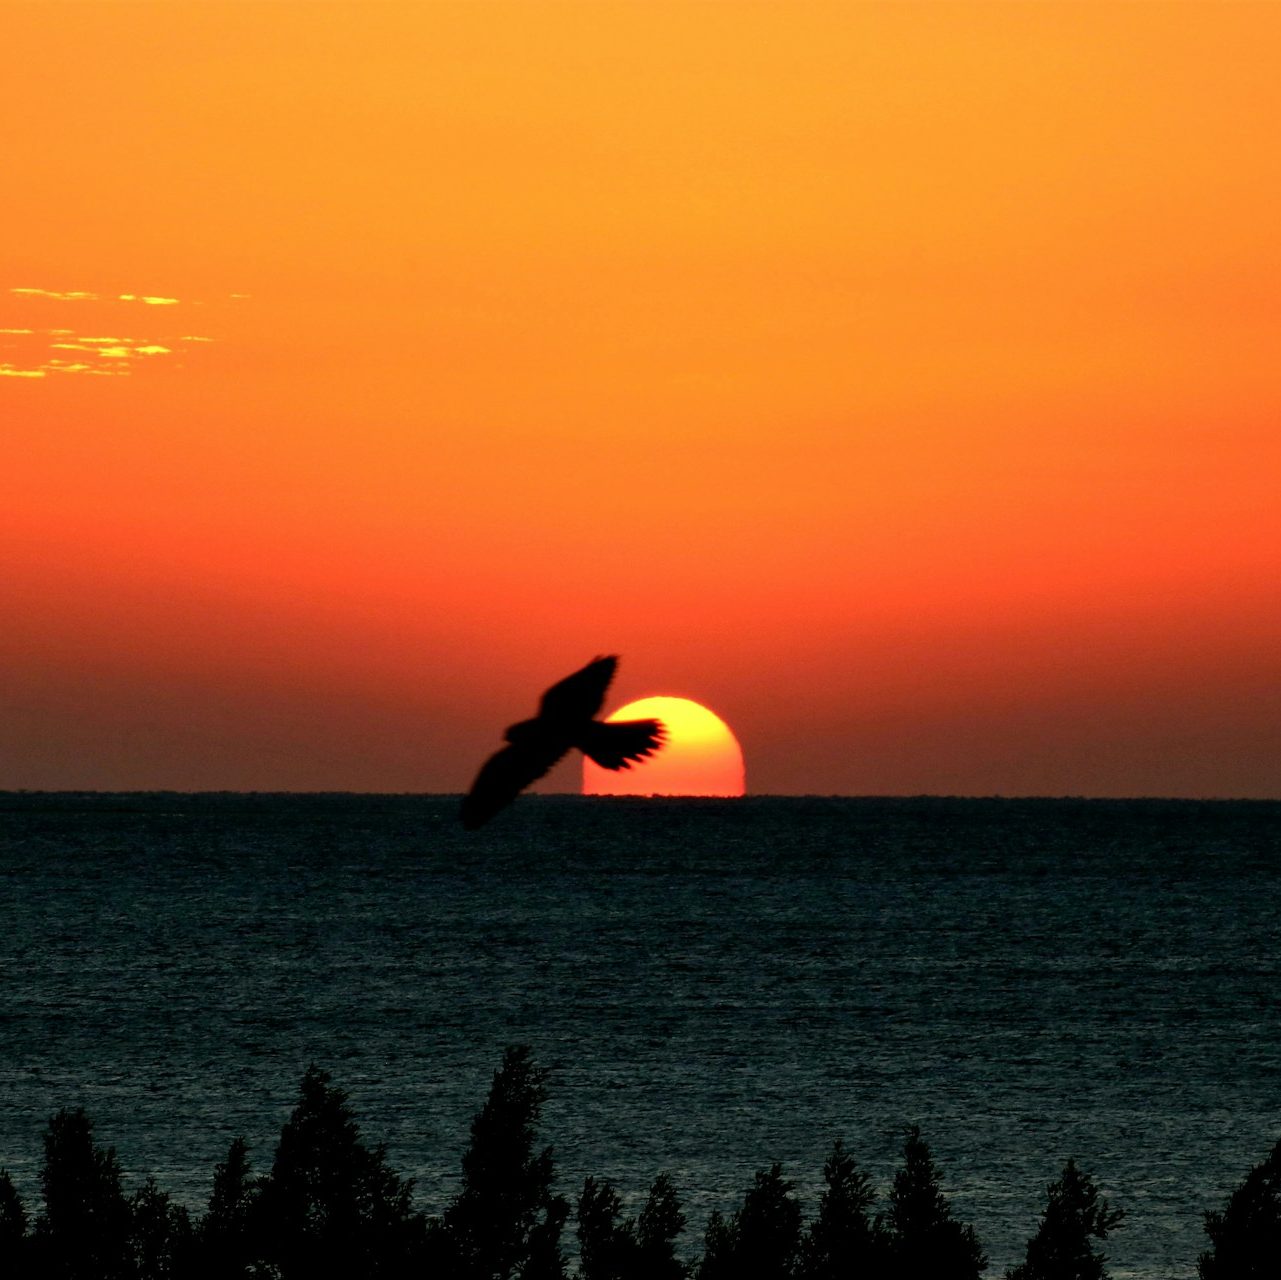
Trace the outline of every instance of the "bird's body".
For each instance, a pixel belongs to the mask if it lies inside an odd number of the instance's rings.
[[[461,806],[461,819],[466,829],[477,829],[575,747],[603,767],[616,770],[642,760],[661,746],[665,730],[657,719],[607,723],[595,719],[617,665],[617,657],[601,657],[548,689],[542,698],[537,717],[510,725],[503,735],[508,745],[486,761]]]

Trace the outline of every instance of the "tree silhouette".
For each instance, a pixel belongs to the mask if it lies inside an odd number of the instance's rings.
[[[615,1189],[607,1182],[598,1183],[590,1176],[585,1181],[577,1206],[577,1234],[579,1241],[579,1280],[628,1280],[635,1274],[638,1248],[633,1220],[622,1220],[621,1203]]]
[[[699,1280],[787,1280],[795,1274],[800,1250],[801,1208],[791,1194],[792,1184],[783,1178],[780,1164],[774,1163],[768,1172],[758,1171],[750,1188],[746,1191],[743,1205],[727,1222],[718,1211],[711,1214],[705,1239],[705,1252],[699,1271]]]
[[[1205,1213],[1205,1230],[1211,1242],[1211,1249],[1199,1257],[1198,1269],[1201,1280],[1275,1280],[1281,1255],[1281,1141],[1278,1141],[1264,1161],[1250,1170],[1242,1184],[1232,1192],[1223,1210]]]
[[[1091,1240],[1104,1239],[1122,1222],[1124,1211],[1111,1209],[1106,1199],[1101,1199],[1091,1178],[1077,1169],[1073,1160],[1069,1159],[1059,1180],[1047,1187],[1047,1205],[1036,1235],[1029,1240],[1025,1262],[1007,1271],[1005,1280],[1106,1280],[1105,1256],[1095,1251]]]
[[[26,1275],[28,1243],[26,1210],[7,1170],[0,1167],[0,1274],[20,1278]]]
[[[800,1274],[801,1280],[858,1280],[863,1277],[870,1279],[883,1273],[882,1241],[869,1212],[875,1198],[868,1175],[859,1171],[852,1157],[845,1152],[842,1141],[837,1140],[822,1170],[826,1187],[820,1199],[819,1211],[802,1244]]]
[[[919,1127],[913,1125],[907,1133],[904,1148],[904,1168],[895,1176],[886,1213],[878,1216],[878,1225],[885,1233],[890,1274],[898,1280],[976,1280],[987,1264],[973,1228],[953,1220],[927,1145],[921,1138]]]
[[[675,1256],[674,1243],[685,1223],[669,1177],[661,1174],[655,1181],[638,1219],[623,1219],[620,1199],[611,1184],[587,1177],[577,1208],[577,1232],[580,1245],[579,1280],[681,1280],[688,1270]]]
[[[83,1109],[63,1109],[51,1118],[44,1140],[45,1155],[41,1175],[44,1207],[35,1224],[33,1253],[36,1273],[51,1280],[131,1280],[134,1271],[131,1242],[132,1215],[120,1184],[120,1172],[113,1148],[101,1149],[93,1142],[91,1122]]]
[[[186,1278],[191,1268],[192,1227],[186,1210],[172,1204],[169,1195],[160,1190],[153,1179],[149,1177],[142,1188],[129,1199],[133,1264],[138,1280],[172,1280],[176,1277]]]
[[[368,1277],[396,1277],[409,1273],[423,1224],[410,1205],[411,1184],[401,1181],[387,1166],[383,1147],[365,1147],[343,1091],[331,1086],[329,1074],[313,1066],[303,1075],[300,1102],[283,1128],[270,1173],[262,1181],[253,1208],[259,1250],[285,1280],[328,1274]],[[221,1185],[215,1189],[220,1215],[233,1218],[243,1200],[244,1169],[224,1166]],[[234,1145],[228,1161],[244,1158]]]
[[[215,1167],[212,1191],[207,1210],[199,1226],[199,1274],[220,1280],[238,1280],[245,1275],[254,1254],[253,1236],[255,1184],[250,1180],[247,1143],[238,1136],[230,1145],[226,1160]]]
[[[568,1201],[553,1193],[554,1171],[551,1148],[534,1153],[538,1122],[546,1095],[546,1072],[533,1064],[528,1047],[518,1046],[507,1049],[484,1106],[471,1123],[470,1145],[462,1160],[462,1189],[447,1208],[438,1229],[433,1234],[433,1255],[439,1269],[462,1280],[502,1280],[519,1276],[523,1280],[562,1280],[565,1266],[559,1240],[568,1212]]]
[[[655,1180],[637,1220],[637,1240],[641,1265],[641,1275],[649,1280],[682,1280],[689,1269],[675,1257],[675,1243],[686,1223],[674,1187],[668,1174],[661,1174]]]

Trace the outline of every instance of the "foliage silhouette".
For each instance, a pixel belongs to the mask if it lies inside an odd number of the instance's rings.
[[[653,1280],[680,1280],[689,1270],[676,1258],[676,1242],[683,1230],[686,1222],[670,1177],[664,1173],[655,1179],[637,1222],[637,1238],[642,1266],[642,1275]]]
[[[1106,1238],[1124,1219],[1124,1210],[1110,1208],[1107,1200],[1101,1198],[1091,1178],[1077,1169],[1073,1160],[1068,1159],[1059,1180],[1047,1187],[1047,1205],[1036,1235],[1029,1240],[1025,1262],[1007,1271],[1005,1280],[1106,1280],[1105,1255],[1095,1251],[1091,1240]]]
[[[885,1273],[885,1243],[869,1213],[875,1197],[869,1176],[858,1169],[853,1158],[846,1153],[842,1142],[838,1139],[822,1170],[826,1187],[820,1198],[819,1211],[802,1243],[799,1277],[803,1280],[871,1280]]]
[[[631,1219],[623,1220],[621,1203],[615,1189],[607,1182],[598,1183],[590,1175],[585,1181],[578,1201],[576,1215],[579,1246],[579,1266],[581,1280],[628,1280],[636,1274],[637,1246],[634,1223]]]
[[[899,1280],[976,1280],[987,1264],[973,1227],[955,1222],[940,1187],[940,1179],[926,1143],[921,1139],[919,1126],[909,1128],[904,1144],[904,1166],[894,1179],[887,1210],[877,1218],[878,1227],[884,1234],[889,1272]]]
[[[523,1280],[558,1280],[565,1275],[560,1236],[569,1211],[566,1199],[553,1193],[554,1172],[551,1148],[534,1153],[538,1122],[546,1096],[546,1072],[533,1064],[528,1047],[508,1048],[484,1106],[472,1122],[470,1146],[462,1160],[462,1187],[432,1234],[432,1253],[439,1268],[452,1280],[491,1280],[519,1276]]]
[[[0,1274],[21,1274],[26,1268],[28,1247],[26,1210],[7,1170],[0,1167]]]
[[[587,1177],[577,1205],[577,1233],[579,1241],[579,1274],[582,1280],[682,1280],[688,1269],[675,1257],[675,1241],[685,1225],[670,1178],[660,1174],[653,1185],[638,1220],[623,1219],[620,1199],[611,1184]]]
[[[186,1209],[172,1204],[168,1194],[160,1190],[153,1179],[148,1177],[141,1189],[129,1199],[133,1264],[139,1280],[171,1280],[188,1275],[192,1268],[193,1231]]]
[[[60,1110],[50,1121],[44,1140],[44,1161],[41,1178],[44,1208],[35,1221],[32,1254],[33,1270],[50,1280],[134,1280],[130,1207],[121,1188],[120,1171],[113,1148],[100,1149],[92,1139],[92,1123],[82,1108]]]
[[[375,1278],[403,1276],[411,1273],[426,1225],[410,1206],[411,1186],[387,1168],[383,1147],[365,1147],[343,1091],[332,1086],[328,1074],[312,1065],[303,1076],[300,1101],[283,1129],[270,1173],[261,1181],[253,1204],[251,1232],[264,1259],[275,1267],[282,1280],[307,1280],[319,1274]],[[244,1177],[238,1169],[224,1166],[222,1184],[214,1187],[220,1210],[234,1215]]]
[[[61,1110],[49,1120],[40,1175],[42,1206],[32,1221],[9,1175],[0,1168],[0,1274],[10,1280],[318,1280],[567,1280],[562,1238],[569,1205],[554,1190],[552,1150],[536,1148],[547,1077],[523,1047],[506,1051],[483,1107],[473,1120],[459,1191],[440,1217],[429,1221],[411,1205],[412,1183],[389,1170],[384,1148],[365,1145],[345,1095],[314,1065],[302,1078],[299,1103],[283,1127],[269,1173],[252,1177],[246,1142],[237,1137],[215,1170],[208,1208],[197,1223],[149,1178],[127,1198],[114,1150],[98,1146],[84,1110]],[[685,1221],[669,1176],[657,1177],[639,1214],[627,1217],[611,1184],[588,1177],[577,1204],[578,1280],[974,1280],[987,1264],[973,1228],[953,1219],[927,1145],[912,1127],[884,1209],[875,1215],[873,1185],[838,1140],[823,1167],[825,1187],[809,1228],[778,1163],[756,1174],[738,1211],[709,1217],[701,1259],[686,1263],[675,1252]],[[1071,1159],[1047,1190],[1047,1205],[1022,1263],[1006,1271],[1006,1280],[1106,1280],[1105,1257],[1095,1249],[1124,1219]],[[1201,1280],[1278,1280],[1281,1254],[1281,1148],[1279,1141],[1262,1164],[1252,1169],[1221,1210],[1204,1215],[1211,1248],[1198,1260]]]
[[[718,1211],[713,1213],[705,1236],[705,1252],[698,1274],[700,1280],[787,1280],[795,1275],[800,1251],[802,1214],[800,1206],[791,1195],[792,1184],[782,1177],[781,1165],[774,1163],[768,1172],[758,1171],[750,1188],[746,1191],[743,1206],[727,1221]]]
[[[1241,1185],[1233,1191],[1223,1209],[1205,1213],[1205,1230],[1212,1248],[1200,1256],[1198,1267],[1200,1280],[1274,1280],[1281,1269],[1281,1141],[1278,1141],[1264,1161],[1251,1169]]]
[[[226,1160],[215,1167],[212,1193],[198,1232],[199,1248],[197,1274],[210,1280],[239,1280],[246,1275],[254,1253],[253,1237],[255,1184],[250,1179],[247,1143],[238,1136],[230,1145]]]

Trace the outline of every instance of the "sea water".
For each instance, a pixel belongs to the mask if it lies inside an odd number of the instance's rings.
[[[585,1174],[612,1179],[633,1205],[660,1171],[673,1175],[688,1217],[686,1248],[696,1251],[711,1208],[733,1209],[755,1172],[778,1160],[812,1212],[825,1155],[839,1136],[885,1196],[908,1124],[918,1123],[939,1164],[955,1215],[975,1225],[996,1273],[1021,1258],[1050,1182],[1073,1156],[1128,1218],[1106,1245],[1112,1276],[1164,1280],[1194,1275],[1203,1219],[1281,1135],[1281,804],[1261,803],[746,798],[737,802],[526,797],[479,833],[463,833],[447,796],[0,795],[0,1158],[36,1210],[42,1130],[58,1107],[84,1105],[134,1187],[149,1173],[179,1200],[199,1209],[232,1136],[247,1137],[256,1169],[266,1169],[306,1066],[318,1063],[347,1093],[369,1143],[385,1143],[392,1168],[416,1179],[415,1203],[435,1213],[455,1190],[468,1127],[507,1044],[527,1043],[551,1076],[541,1135],[553,1147],[560,1189],[573,1200]]]

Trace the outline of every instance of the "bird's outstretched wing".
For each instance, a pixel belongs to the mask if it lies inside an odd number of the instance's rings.
[[[666,728],[660,720],[647,719],[634,721],[612,722],[594,722],[589,725],[581,740],[581,749],[597,764],[609,770],[625,769],[647,757],[662,746],[666,736]]]
[[[551,742],[531,742],[526,738],[518,745],[511,745],[494,754],[481,768],[469,792],[462,800],[460,815],[465,830],[476,830],[512,801],[528,785],[545,774],[564,755],[564,749]]]
[[[617,664],[617,656],[606,656],[597,658],[578,671],[554,685],[545,692],[540,703],[538,716],[561,721],[579,721],[592,719],[603,705],[605,694],[614,675]]]

